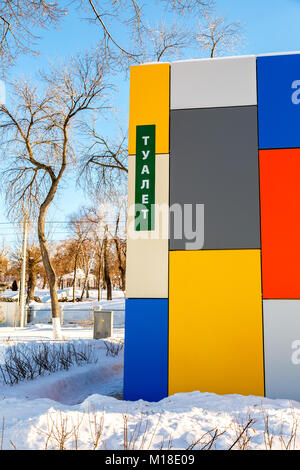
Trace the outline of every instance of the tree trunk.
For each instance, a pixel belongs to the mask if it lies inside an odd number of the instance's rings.
[[[98,303],[101,299],[101,280],[102,264],[102,256],[100,256],[99,259],[98,277]]]
[[[87,273],[85,276],[85,277],[82,289],[80,300],[83,301],[84,295],[84,294],[86,290],[88,275]]]
[[[114,240],[117,254],[118,264],[118,268],[120,273],[121,283],[121,290],[125,292],[126,277],[126,273],[125,264],[122,263],[122,257],[121,253],[120,240],[118,236],[119,225],[120,219],[120,215],[119,213],[116,220],[115,233]]]
[[[81,299],[82,302],[84,295],[85,290],[87,294],[87,296],[86,298],[88,298],[88,279],[90,274],[91,268],[91,260],[87,259],[86,269],[84,282],[82,290]],[[94,255],[94,251],[92,257],[93,260]]]
[[[78,254],[77,252],[75,256],[74,269],[73,286],[73,303],[75,303],[76,299],[76,291],[77,273],[77,266],[78,258]]]
[[[107,292],[107,300],[112,300],[112,288],[110,276],[108,258],[108,254],[107,250],[108,242],[107,236],[105,236],[103,243],[104,263],[104,278],[106,286]]]
[[[119,238],[117,237],[114,238],[116,248],[118,263],[118,268],[120,273],[121,283],[121,290],[124,291],[125,291],[126,278],[126,273],[124,265],[123,267],[121,252]]]
[[[56,192],[58,183],[58,179],[53,181],[49,192],[45,200],[41,206],[40,206],[38,222],[38,235],[42,258],[43,263],[46,273],[48,281],[50,291],[52,314],[53,335],[54,339],[62,339],[60,320],[60,315],[58,298],[57,291],[57,281],[55,272],[51,262],[49,251],[46,240],[45,231],[45,222],[47,211],[53,199]]]
[[[27,304],[34,300],[34,296],[36,284],[36,271],[34,266],[34,262],[30,259],[28,259],[28,265],[27,263],[28,271],[27,294],[26,303]]]

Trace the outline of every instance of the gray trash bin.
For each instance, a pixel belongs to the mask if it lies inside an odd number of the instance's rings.
[[[94,331],[93,338],[95,339],[99,339],[111,337],[113,333],[113,311],[109,310],[101,310],[99,307],[94,309]]]
[[[36,316],[36,311],[33,305],[29,305],[27,311],[27,323],[30,323],[34,321]]]

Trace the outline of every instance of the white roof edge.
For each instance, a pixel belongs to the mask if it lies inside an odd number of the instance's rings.
[[[170,62],[144,62],[146,63],[137,64],[133,64],[129,67],[136,67],[146,65],[158,65],[162,64],[166,65],[170,65]]]
[[[257,54],[257,57],[272,56],[289,55],[295,55],[300,54],[300,51],[289,51],[285,52],[277,52],[271,53]]]
[[[190,62],[209,61],[207,62],[215,61],[226,60],[235,59],[239,59],[254,58],[257,56],[253,54],[252,55],[248,55],[230,56],[220,57],[208,58],[188,59],[180,60],[171,62],[171,65],[181,63]]]
[[[276,52],[270,53],[254,54],[240,55],[226,56],[210,58],[206,57],[202,58],[196,58],[186,59],[169,62],[147,62],[140,64],[133,65],[131,66],[150,65],[157,65],[161,64],[170,65],[189,62],[209,61],[215,61],[233,59],[242,59],[269,56],[291,55],[295,55],[300,54],[300,51],[288,51],[284,52]]]

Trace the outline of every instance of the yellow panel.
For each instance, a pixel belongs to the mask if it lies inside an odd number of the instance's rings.
[[[133,156],[136,152],[136,125],[156,125],[156,154],[162,154],[169,153],[169,112],[170,78],[170,68],[169,64],[155,64],[153,65],[143,65],[131,67],[130,78],[130,100],[129,123],[129,154]]]
[[[169,345],[169,394],[194,391],[209,392],[220,394],[264,395],[263,350],[261,283],[260,250],[220,250],[216,251],[184,251],[170,252]]]
[[[128,212],[127,235],[126,278],[126,298],[168,298],[168,270],[169,254],[168,250],[169,220],[169,156],[165,155],[156,155],[155,197],[156,201],[155,214],[155,231],[134,231],[135,197],[135,156],[129,156],[128,181]]]

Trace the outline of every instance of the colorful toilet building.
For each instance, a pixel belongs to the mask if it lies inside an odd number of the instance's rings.
[[[198,390],[222,394],[234,393],[300,400],[300,53],[208,59],[136,66],[131,68],[130,100],[127,274],[124,385],[124,398],[130,400],[142,399],[156,401],[174,393]],[[200,248],[187,237],[182,218],[182,235],[177,237],[172,208],[196,207],[197,203],[204,208],[204,242]]]

